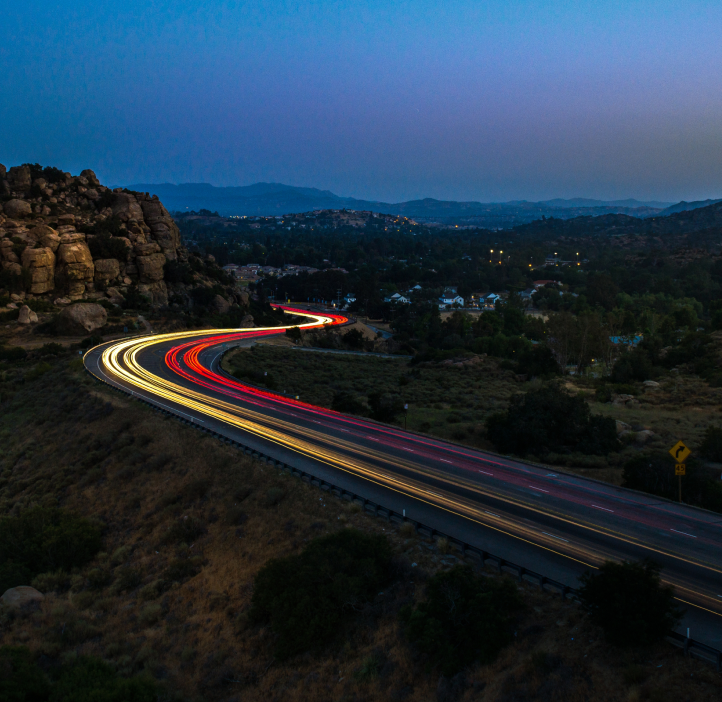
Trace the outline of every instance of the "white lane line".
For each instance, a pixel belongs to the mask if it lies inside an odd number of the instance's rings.
[[[551,474],[548,474],[544,477],[557,477],[556,474],[555,474],[549,473]]]
[[[546,490],[545,490],[531,485],[527,486],[535,490],[541,491],[547,493],[550,491]]]
[[[406,447],[402,447],[404,451],[405,450],[411,452],[415,452],[414,450]]]
[[[692,538],[696,538],[698,537],[691,534],[685,532],[679,531],[675,529],[669,529],[672,531],[681,534],[686,535]]]
[[[544,534],[556,539],[569,543],[568,540],[562,538],[548,533],[546,532],[541,532]]]
[[[478,472],[488,475],[489,475],[493,477],[493,473],[492,473],[478,469],[477,468]]]
[[[615,511],[613,510],[609,509],[592,504],[591,506],[595,508],[613,513]]]
[[[490,515],[493,516],[500,518],[500,515],[494,513],[488,512],[490,511],[485,511],[485,513]]]
[[[452,461],[451,461],[444,459],[439,459],[439,460],[447,463],[452,464]]]
[[[371,437],[366,437],[367,439],[375,441],[381,441],[377,438]]]

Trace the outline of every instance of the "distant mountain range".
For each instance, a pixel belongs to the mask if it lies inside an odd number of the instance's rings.
[[[224,216],[270,216],[304,212],[322,209],[340,209],[367,210],[389,214],[398,214],[428,223],[471,225],[490,228],[508,228],[546,218],[570,219],[575,217],[614,214],[625,214],[640,218],[663,215],[707,206],[720,200],[710,200],[690,203],[642,202],[634,199],[607,201],[579,198],[565,200],[557,199],[539,202],[517,201],[493,203],[445,201],[428,198],[397,203],[363,200],[338,196],[327,190],[291,186],[277,183],[258,183],[248,186],[216,187],[207,183],[163,184],[141,184],[128,184],[128,189],[157,195],[169,210],[181,212],[204,209],[215,211]]]

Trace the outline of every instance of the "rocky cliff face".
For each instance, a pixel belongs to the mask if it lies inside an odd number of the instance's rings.
[[[104,187],[91,170],[84,170],[78,177],[55,169],[24,165],[7,169],[0,164],[0,289],[30,297],[43,297],[62,305],[78,299],[92,300],[107,299],[117,305],[132,286],[158,306],[168,304],[168,287],[164,272],[167,261],[187,260],[187,252],[182,247],[178,227],[156,196]]]

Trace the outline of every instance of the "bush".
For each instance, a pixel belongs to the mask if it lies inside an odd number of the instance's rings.
[[[159,692],[154,681],[146,677],[124,678],[119,676],[111,665],[95,657],[80,657],[76,662],[69,666],[64,667],[57,682],[52,689],[52,702],[156,702]]]
[[[643,453],[633,457],[623,467],[623,486],[674,500],[679,498],[679,484],[674,472],[674,460],[665,451],[654,451]],[[713,511],[722,512],[722,487],[716,473],[704,467],[692,458],[686,461],[686,474],[682,480],[682,500],[688,504],[700,506]]]
[[[130,251],[124,241],[117,237],[114,237],[105,232],[89,238],[87,244],[94,259],[116,259],[122,262],[126,262]]]
[[[101,536],[99,527],[87,519],[57,508],[34,507],[24,511],[17,517],[5,517],[0,520],[0,571],[5,579],[0,579],[0,589],[4,590],[10,587],[27,584],[36,575],[60,569],[65,570],[84,565],[101,549]]]
[[[565,453],[575,451],[586,454],[602,455],[617,450],[618,444],[614,419],[591,414],[588,403],[581,397],[568,394],[554,385],[548,385],[539,389],[512,396],[508,410],[491,416],[486,420],[487,436],[502,451],[524,455],[528,453],[543,456],[550,452]]]
[[[50,684],[47,678],[34,662],[28,649],[20,646],[0,646],[0,699],[4,702],[39,702],[47,699],[50,691]]]
[[[392,423],[396,418],[400,414],[404,411],[404,404],[400,397],[376,391],[368,396],[368,403],[371,410],[371,417],[379,422]]]
[[[497,581],[475,575],[470,566],[457,566],[446,572],[438,573],[428,581],[426,589],[426,600],[413,607],[409,605],[401,610],[400,618],[409,642],[429,657],[429,668],[439,668],[443,675],[450,676],[476,661],[487,663],[492,662],[499,652],[512,639],[511,622],[512,614],[521,607],[521,601],[516,588],[506,580]]]
[[[545,345],[535,345],[530,350],[523,352],[518,362],[517,369],[517,373],[526,374],[530,377],[547,377],[561,375],[561,370],[550,348]]]
[[[286,336],[295,342],[299,342],[302,337],[302,333],[300,328],[296,326],[286,329],[285,334]]]
[[[661,584],[660,566],[649,560],[639,562],[605,562],[596,573],[587,572],[580,579],[582,586],[579,592],[583,605],[590,614],[593,622],[602,627],[609,642],[617,646],[648,645],[662,640],[678,622],[683,613],[675,605],[673,588]]]
[[[313,540],[301,554],[272,560],[265,564],[256,576],[250,618],[254,622],[269,622],[276,637],[275,654],[280,660],[305,651],[319,648],[333,641],[362,607],[372,600],[390,579],[391,551],[388,541],[384,536],[367,535],[355,530],[345,529],[334,534]]]
[[[702,444],[700,448],[700,454],[711,461],[718,462],[722,462],[722,428],[711,425],[707,427]]]
[[[338,412],[361,415],[364,414],[366,409],[364,405],[356,396],[349,392],[345,391],[335,392],[331,405],[331,409]]]

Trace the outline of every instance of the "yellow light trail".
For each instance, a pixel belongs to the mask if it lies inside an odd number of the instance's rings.
[[[628,538],[624,534],[572,519],[551,510],[542,510],[529,503],[486,489],[471,481],[430,469],[411,460],[392,457],[382,451],[357,445],[351,441],[335,437],[251,410],[182,386],[148,371],[137,361],[140,353],[158,344],[209,336],[234,335],[245,332],[279,332],[279,327],[246,329],[222,329],[171,333],[125,340],[111,344],[102,351],[101,358],[104,368],[117,378],[130,386],[247,432],[287,449],[429,505],[590,567],[596,567],[605,560],[616,557],[612,551],[588,544],[569,543],[562,551],[552,535],[542,536],[538,530],[512,518],[499,516],[491,519],[475,501],[435,487],[433,493],[423,481],[406,476],[389,475],[388,470],[373,465],[363,458],[391,462],[391,468],[399,468],[422,477],[445,481],[449,486],[462,489],[475,496],[488,496],[512,506],[519,507],[606,536],[720,572],[712,566],[669,551],[662,551]],[[311,322],[294,326],[310,328],[333,322],[330,317],[286,310],[288,313],[311,318]],[[718,606],[718,601],[706,594],[691,589],[678,579],[674,584],[680,588]],[[350,457],[335,448],[349,453]],[[335,449],[328,448],[329,442]]]

